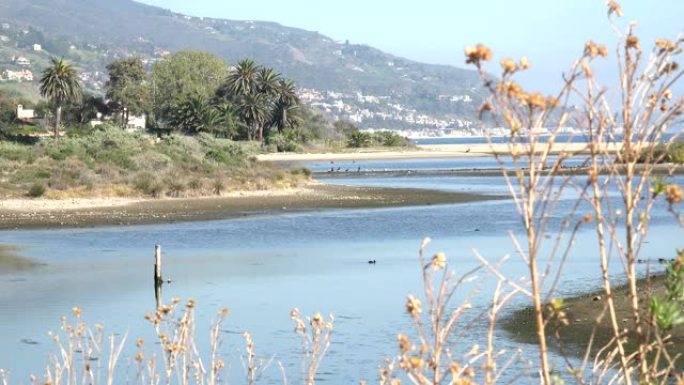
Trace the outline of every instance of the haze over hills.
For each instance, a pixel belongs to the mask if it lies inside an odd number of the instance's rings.
[[[102,84],[105,64],[113,59],[130,55],[139,55],[151,63],[168,53],[188,49],[212,52],[233,63],[242,58],[250,58],[271,67],[297,82],[304,101],[337,117],[354,121],[363,127],[386,128],[465,128],[473,121],[482,98],[482,91],[476,71],[441,65],[425,64],[394,56],[369,46],[337,41],[317,33],[268,22],[242,21],[192,17],[128,0],[3,0],[0,4],[0,22],[4,23],[0,34],[11,38],[0,42],[1,53],[8,58],[20,54],[33,55],[35,70],[40,71],[39,65],[50,54],[66,57],[80,65],[90,88],[97,90]],[[33,43],[41,43],[45,52],[39,55],[29,49]],[[13,64],[7,59],[4,64],[0,58],[0,71]]]

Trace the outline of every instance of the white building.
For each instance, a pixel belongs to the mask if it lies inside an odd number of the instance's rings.
[[[33,73],[29,70],[14,71],[10,70],[4,70],[2,73],[2,80],[11,81],[15,81],[19,82],[24,81],[33,81],[34,77],[33,78]]]
[[[29,120],[34,118],[34,110],[32,109],[25,109],[24,110],[23,105],[19,104],[17,107],[16,113],[17,119],[25,119]]]
[[[42,51],[42,46],[39,44],[33,44],[33,51],[40,52],[38,51]]]
[[[14,60],[17,65],[24,66],[30,66],[31,63],[30,60],[24,57],[18,57]]]
[[[145,115],[137,116],[133,115],[129,115],[126,127],[127,131],[135,131],[144,129],[146,125],[146,117]]]

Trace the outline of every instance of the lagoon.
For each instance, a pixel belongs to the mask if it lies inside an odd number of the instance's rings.
[[[29,373],[41,375],[49,353],[56,350],[46,332],[59,329],[59,316],[68,314],[73,306],[82,307],[85,320],[104,323],[108,333],[128,336],[130,343],[138,337],[152,340],[152,329],[142,315],[155,309],[152,274],[154,244],[161,244],[164,256],[164,274],[174,282],[164,285],[163,297],[196,298],[200,344],[207,344],[209,326],[217,311],[224,306],[231,310],[224,325],[222,351],[230,364],[231,379],[243,377],[239,356],[245,347],[240,333],[250,331],[258,354],[282,361],[291,383],[296,383],[300,372],[300,344],[288,315],[293,307],[299,307],[303,314],[334,313],[336,320],[332,346],[320,369],[320,381],[335,384],[357,383],[361,378],[374,382],[385,359],[397,354],[396,333],[413,331],[404,307],[407,294],[419,294],[422,285],[417,255],[421,240],[428,235],[434,240],[428,252],[445,251],[454,270],[461,273],[477,265],[472,248],[493,260],[512,255],[503,268],[512,277],[524,275],[525,270],[506,232],[519,232],[521,228],[510,200],[494,200],[474,203],[375,209],[324,210],[211,221],[156,225],[70,229],[1,231],[0,242],[23,247],[23,254],[43,264],[33,271],[0,273],[0,368],[10,368],[12,383],[29,383]],[[424,176],[388,178],[331,178],[328,183],[373,186],[408,187],[500,194],[507,192],[501,177]],[[590,290],[598,285],[598,261],[592,253],[594,248],[592,231],[581,230],[559,285],[559,295],[571,295]],[[661,203],[653,213],[652,240],[645,245],[644,256],[654,258],[671,256],[680,239],[680,232]],[[480,294],[473,304],[476,310],[485,308],[490,301],[494,280],[480,273]],[[455,348],[465,350],[482,340],[485,323],[475,325]],[[497,348],[522,348],[533,353],[535,347],[519,345],[500,331]],[[272,365],[265,374],[264,383],[282,383],[277,365]],[[560,206],[567,207],[573,202],[573,193],[564,194]],[[520,297],[511,304],[511,309],[524,305],[525,299]],[[620,266],[614,266],[614,274],[621,275]],[[472,162],[487,162],[475,157]],[[378,264],[367,264],[373,258]]]

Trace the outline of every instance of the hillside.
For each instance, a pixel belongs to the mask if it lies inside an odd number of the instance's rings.
[[[369,46],[339,42],[317,33],[266,22],[240,21],[191,17],[128,0],[3,0],[0,4],[0,35],[7,37],[0,42],[0,49],[26,49],[39,42],[49,53],[67,57],[81,66],[83,71],[92,73],[90,88],[97,89],[100,85],[98,80],[108,60],[134,54],[139,55],[151,62],[170,52],[186,49],[211,51],[233,63],[242,58],[249,57],[274,68],[296,81],[302,89],[303,99],[315,107],[342,118],[353,120],[366,127],[408,128],[462,126],[473,119],[481,98],[479,81],[474,71],[445,66],[418,63],[391,55]],[[13,64],[0,62],[0,66]]]

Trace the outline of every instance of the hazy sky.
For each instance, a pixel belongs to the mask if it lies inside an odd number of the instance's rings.
[[[536,88],[546,88],[557,83],[562,70],[568,67],[581,52],[585,41],[590,39],[607,44],[610,49],[615,46],[615,36],[606,18],[605,0],[340,0],[336,1],[314,0],[139,0],[145,3],[196,16],[206,16],[229,19],[274,21],[285,25],[319,32],[334,39],[370,45],[396,55],[419,61],[453,65],[464,67],[463,46],[483,42],[493,49],[496,58],[527,56],[533,64],[533,72],[526,76],[527,85]],[[655,37],[675,37],[684,31],[684,0],[618,0],[626,16],[619,20],[621,28],[627,26],[629,21],[636,20],[643,41],[651,44]]]

